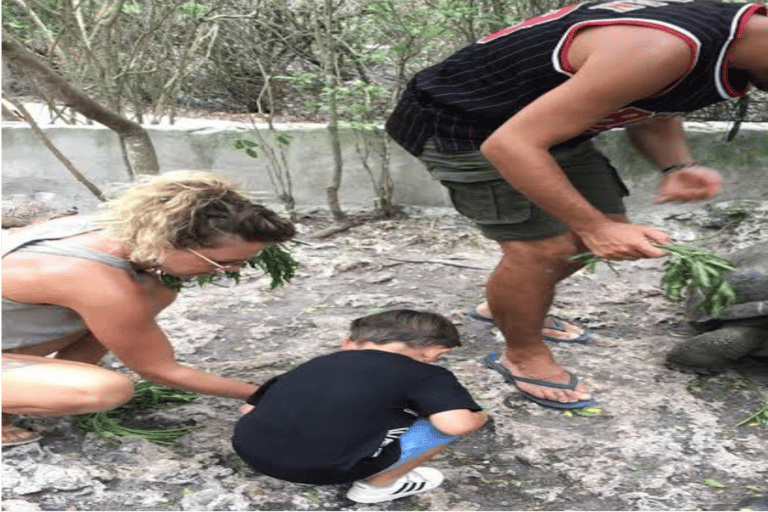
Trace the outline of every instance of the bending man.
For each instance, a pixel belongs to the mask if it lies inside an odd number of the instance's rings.
[[[449,189],[455,209],[477,222],[484,235],[500,243],[502,258],[487,282],[486,295],[493,317],[507,340],[503,355],[491,354],[485,362],[540,405],[559,408],[582,407],[593,403],[587,388],[555,361],[542,339],[542,328],[554,296],[555,285],[581,267],[568,258],[586,249],[605,259],[620,260],[663,257],[666,253],[654,245],[669,243],[668,235],[656,229],[628,223],[623,204],[626,189],[613,168],[588,140],[604,130],[625,127],[633,143],[663,173],[656,202],[701,200],[716,196],[723,186],[720,174],[697,163],[685,139],[681,115],[715,103],[745,95],[750,84],[768,90],[768,19],[764,5],[669,1],[628,1],[571,5],[488,36],[414,76],[387,124],[388,134],[425,163],[431,174]]]

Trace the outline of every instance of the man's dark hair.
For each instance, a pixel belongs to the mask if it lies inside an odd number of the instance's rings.
[[[370,315],[356,319],[351,323],[350,340],[357,342],[371,342],[377,344],[384,344],[392,342],[403,342],[414,348],[436,346],[453,348],[461,345],[460,336],[456,328],[450,320],[438,314],[429,312],[404,309],[398,309]]]

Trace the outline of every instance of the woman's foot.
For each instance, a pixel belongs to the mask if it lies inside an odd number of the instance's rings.
[[[21,444],[33,443],[40,440],[41,436],[37,433],[11,424],[11,416],[7,414],[3,414],[2,418],[2,426],[0,426],[2,435],[2,440],[0,440],[0,447],[5,448],[9,446],[17,446]]]

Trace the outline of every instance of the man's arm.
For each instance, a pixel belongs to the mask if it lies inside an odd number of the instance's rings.
[[[684,167],[665,173],[662,177],[659,189],[659,195],[654,202],[683,201],[710,199],[722,191],[723,179],[717,171],[699,165],[695,160],[685,136],[682,117],[667,119],[661,119],[626,129],[632,143],[654,166],[660,170],[679,165]]]
[[[569,54],[569,59],[576,71],[569,80],[531,103],[497,129],[481,146],[482,152],[514,187],[535,203],[570,226],[594,254],[609,259],[630,259],[665,256],[665,252],[655,247],[652,243],[668,243],[667,235],[652,228],[613,222],[595,208],[574,188],[548,151],[550,147],[581,134],[610,114],[638,99],[652,96],[680,78],[687,71],[690,60],[690,50],[684,42],[674,36],[657,30],[639,27],[621,26],[590,29],[576,37]]]

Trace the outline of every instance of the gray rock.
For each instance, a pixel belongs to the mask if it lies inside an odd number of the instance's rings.
[[[3,510],[10,512],[17,512],[36,511],[43,510],[35,503],[29,502],[24,500],[14,499],[9,500],[3,500]]]

